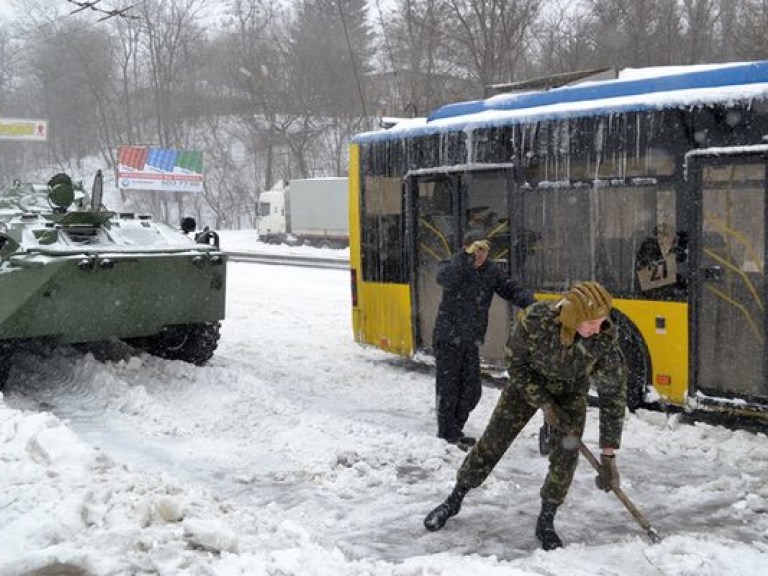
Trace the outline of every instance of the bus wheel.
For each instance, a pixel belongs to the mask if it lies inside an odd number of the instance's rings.
[[[651,383],[651,364],[647,347],[640,333],[633,323],[624,315],[614,309],[612,314],[617,325],[620,346],[625,359],[627,370],[627,406],[631,413],[645,405],[645,395]]]

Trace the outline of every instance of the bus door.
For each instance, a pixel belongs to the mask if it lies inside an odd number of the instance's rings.
[[[689,167],[693,186],[692,205],[699,207],[696,237],[692,243],[698,270],[692,277],[694,284],[692,310],[693,355],[691,365],[694,371],[691,393],[701,392],[705,397],[724,398],[768,398],[768,386],[766,382],[766,284],[765,279],[766,215],[766,159],[762,155],[720,155],[716,157],[694,156]]]
[[[462,235],[471,230],[481,230],[491,241],[490,258],[508,273],[511,265],[511,237],[509,215],[509,199],[513,174],[511,167],[495,165],[484,169],[446,171],[438,173],[421,173],[409,176],[406,185],[411,211],[410,219],[414,242],[413,274],[414,336],[417,348],[432,349],[432,333],[443,290],[436,282],[437,264],[460,250]],[[489,311],[488,327],[480,354],[485,364],[503,367],[504,347],[509,332],[510,308],[505,300],[495,297]]]
[[[436,282],[437,266],[440,261],[449,258],[459,247],[456,200],[458,183],[455,175],[441,173],[408,177],[406,184],[406,189],[412,213],[410,219],[414,245],[412,298],[414,321],[414,341],[417,348],[432,349],[432,334],[443,289]]]
[[[502,166],[498,165],[492,168],[476,169],[462,173],[461,194],[462,233],[475,229],[482,231],[491,243],[490,259],[508,274],[512,273],[519,279],[519,270],[515,269],[512,256],[513,248],[510,217],[510,196],[513,185],[514,173],[511,166]],[[483,344],[480,349],[480,355],[484,363],[497,367],[504,367],[504,347],[509,336],[511,304],[496,295],[492,301],[488,316],[488,326]]]

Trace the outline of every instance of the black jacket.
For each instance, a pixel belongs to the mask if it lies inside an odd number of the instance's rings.
[[[499,266],[488,259],[480,268],[474,269],[474,257],[461,251],[450,259],[442,261],[438,264],[436,282],[443,287],[443,293],[436,320],[433,337],[433,341],[467,342],[482,343],[486,332],[488,321],[488,313],[494,293],[524,309],[535,301],[532,292],[520,283],[508,278]]]

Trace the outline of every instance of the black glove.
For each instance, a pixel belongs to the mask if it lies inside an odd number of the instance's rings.
[[[595,479],[596,486],[601,490],[608,492],[614,487],[620,487],[620,477],[616,463],[616,459],[614,455],[609,456],[601,453],[600,460],[600,469],[599,474]]]

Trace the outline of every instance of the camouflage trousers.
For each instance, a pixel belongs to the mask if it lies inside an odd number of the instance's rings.
[[[470,488],[476,488],[482,484],[521,431],[539,409],[526,400],[524,391],[511,382],[503,390],[489,422],[481,438],[466,457],[457,474],[457,484]],[[558,505],[562,504],[570,487],[577,464],[579,455],[578,446],[576,442],[566,440],[565,435],[558,431],[554,431],[551,439],[552,445],[549,457],[549,470],[540,492],[541,499]],[[560,410],[568,419],[572,430],[581,438],[585,424],[587,401],[587,390],[573,389],[569,382],[557,382],[547,386]]]

